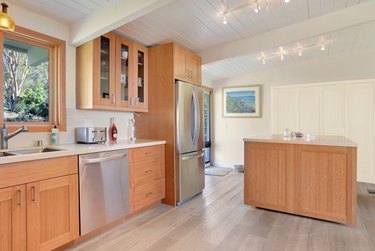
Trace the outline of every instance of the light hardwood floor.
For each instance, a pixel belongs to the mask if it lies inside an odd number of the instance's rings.
[[[339,224],[260,209],[245,205],[243,201],[243,174],[232,172],[223,177],[213,176],[206,176],[206,188],[203,193],[181,206],[173,208],[165,205],[159,206],[113,229],[70,248],[69,250],[91,251],[96,250],[114,251],[119,250],[192,250],[196,251],[205,250],[297,250],[315,250],[319,251],[330,250],[354,250],[358,251],[375,250],[375,195],[369,195],[366,190],[368,185],[364,184],[358,184],[357,220],[356,228]]]

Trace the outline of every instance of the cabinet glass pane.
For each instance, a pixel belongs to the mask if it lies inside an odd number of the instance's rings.
[[[101,98],[108,99],[110,98],[110,94],[109,88],[110,90],[109,82],[110,62],[110,41],[109,39],[105,37],[101,37],[101,46],[100,55],[101,59],[100,72],[100,92]]]
[[[130,100],[129,99],[129,85],[128,81],[129,71],[129,62],[128,58],[129,54],[129,47],[125,45],[121,45],[121,100],[126,101]]]
[[[144,101],[144,61],[145,57],[144,52],[138,50],[138,88],[138,98],[139,102],[143,103]]]

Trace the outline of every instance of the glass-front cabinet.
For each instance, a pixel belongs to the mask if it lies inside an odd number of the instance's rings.
[[[148,94],[147,90],[148,90],[147,86],[148,82],[148,66],[147,61],[148,63],[148,57],[147,48],[144,47],[139,45],[135,45],[135,49],[137,56],[136,65],[135,70],[136,68],[136,86],[134,94],[135,99],[134,102],[136,109],[140,111],[147,110],[147,104]]]
[[[117,52],[116,53],[117,57],[116,64],[117,68],[116,73],[116,80],[117,78],[116,85],[117,88],[116,93],[116,98],[118,102],[117,106],[119,106],[127,108],[131,107],[131,103],[133,88],[133,67],[132,67],[134,59],[133,51],[133,42],[123,38],[118,37],[116,41],[116,48]]]
[[[97,39],[99,43],[100,49],[99,53],[100,61],[99,65],[100,71],[99,84],[99,88],[95,89],[100,91],[96,96],[97,101],[98,105],[111,106],[115,105],[115,85],[114,80],[115,70],[114,66],[115,54],[115,37],[113,33],[108,33],[104,35]]]
[[[147,112],[147,108],[148,94],[147,90],[148,76],[148,52],[147,48],[141,46],[114,33],[110,32],[83,45],[77,48],[77,108],[82,109],[94,109],[145,112]]]

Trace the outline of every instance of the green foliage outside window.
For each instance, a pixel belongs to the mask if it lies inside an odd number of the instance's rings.
[[[3,50],[4,66],[4,121],[11,122],[45,122],[49,121],[49,76],[48,53],[46,49],[29,46],[25,49],[21,46],[17,47],[20,43],[12,43],[9,39],[11,46],[5,45]],[[33,56],[31,52],[30,48],[35,50],[44,52],[47,55],[40,58],[41,53],[37,54],[34,53],[34,58],[30,58]],[[33,60],[32,64],[28,63]]]

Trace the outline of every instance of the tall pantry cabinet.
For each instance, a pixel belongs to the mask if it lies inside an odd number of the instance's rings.
[[[199,56],[184,48],[174,43],[163,44],[148,49],[149,59],[149,92],[153,94],[149,96],[148,113],[143,113],[135,117],[136,123],[137,137],[141,138],[158,139],[162,139],[166,140],[165,157],[165,196],[164,203],[172,205],[176,205],[176,179],[177,175],[176,170],[177,161],[175,139],[176,124],[175,111],[175,80],[177,79],[200,85],[201,83],[201,60]]]

